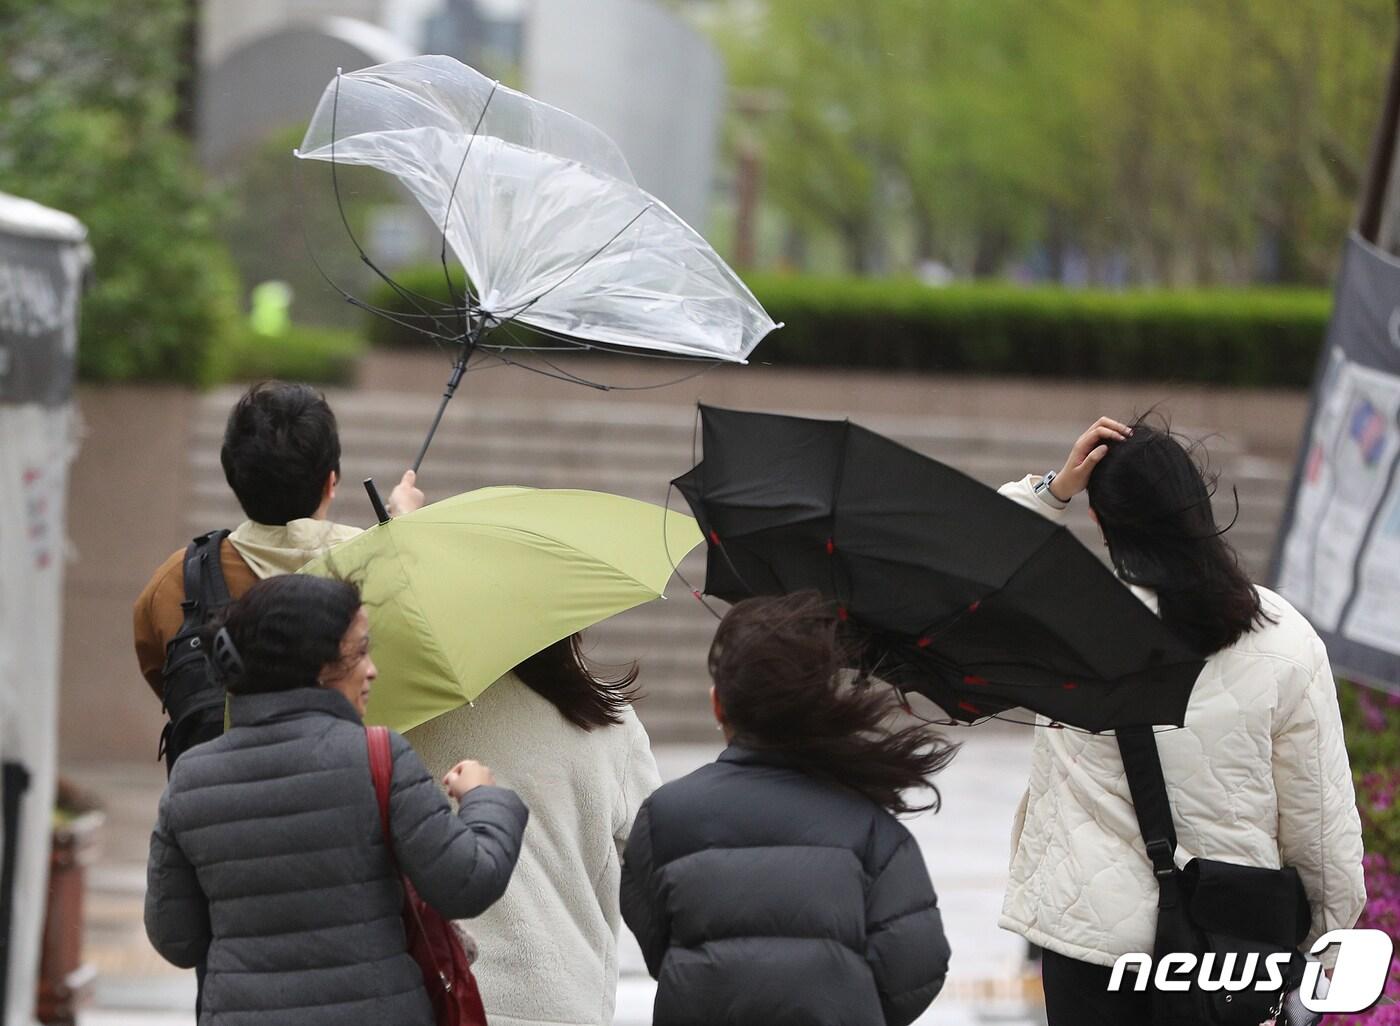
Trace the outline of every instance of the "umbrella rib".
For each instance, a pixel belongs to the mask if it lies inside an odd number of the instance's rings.
[[[364,263],[399,295],[440,327],[435,317],[416,301],[417,294],[405,289],[373,263],[351,228],[342,200],[338,182],[336,152],[338,111],[339,107],[341,73],[337,71],[334,94],[332,100],[330,153],[331,157],[330,163],[332,186],[338,212],[347,235]],[[302,225],[305,231],[305,220]]]
[[[386,535],[391,552],[390,557],[399,569],[402,581],[399,591],[406,591],[411,598],[418,619],[426,623],[427,618],[421,614],[424,608],[411,575],[407,571],[398,541],[391,530]],[[418,630],[415,634],[425,650],[433,654],[439,667],[447,667],[447,672],[440,675],[460,687],[460,682],[445,651],[431,631]],[[333,553],[327,553],[327,569],[335,574],[335,569],[331,560]],[[382,525],[370,530],[384,530],[392,525],[392,520],[390,524]],[[368,532],[358,537],[367,537]],[[392,594],[385,601],[393,598]]]
[[[468,275],[463,276],[466,295],[461,298],[457,296],[447,263],[448,229],[458,187],[472,147],[491,103],[499,86],[498,80],[492,86],[466,146],[448,197],[441,229],[442,241],[440,260],[449,294],[457,307],[462,334],[467,335],[467,325],[463,310],[468,309],[479,306],[479,299],[474,293]],[[471,307],[467,305],[467,299],[471,299]]]
[[[1060,525],[1055,525],[1044,541],[1032,551],[1003,583],[990,591],[983,597],[982,602],[993,598],[1009,588],[1034,560],[1056,540],[1060,533],[1069,534],[1068,529]],[[1046,667],[1030,661],[1008,662],[1006,665],[1021,665],[1040,669]],[[1075,655],[1087,665],[1092,662],[1075,646],[1066,646],[1071,648]],[[1078,544],[1071,534],[1071,539]],[[950,623],[946,629],[952,628]]]
[[[701,590],[694,587],[682,572],[670,549],[670,540],[667,531],[667,521],[672,511],[670,507],[671,497],[676,489],[676,485],[673,480],[668,487],[664,508],[662,527],[663,546],[673,573],[709,613],[717,620],[722,620],[723,616],[706,601]]]

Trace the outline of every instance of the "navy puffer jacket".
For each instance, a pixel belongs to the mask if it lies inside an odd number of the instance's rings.
[[[310,687],[270,694],[234,696],[230,731],[185,753],[174,766],[151,841],[145,916],[147,933],[156,950],[176,965],[187,967],[208,960],[199,1026],[339,1026],[348,1022],[386,1026],[432,1026],[433,1016],[419,968],[408,954],[401,917],[402,891],[384,843],[369,767],[364,727],[351,704],[337,693]],[[391,733],[393,764],[390,822],[397,862],[428,903],[452,919],[479,915],[504,893],[516,862],[528,813],[513,791],[483,786],[466,793],[457,812],[402,737]]]
[[[910,832],[888,812],[856,792],[802,772],[781,756],[731,746],[712,764],[658,789],[641,808],[625,853],[621,899],[624,918],[637,937],[657,986],[654,1026],[906,1026],[927,1008],[944,984],[950,954],[935,896],[919,847]]]

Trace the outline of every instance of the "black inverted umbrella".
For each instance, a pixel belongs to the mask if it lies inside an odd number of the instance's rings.
[[[698,518],[709,545],[705,591],[727,601],[812,588],[832,598],[852,631],[868,642],[882,679],[931,698],[955,719],[969,722],[1019,706],[1088,730],[1158,724],[1180,725],[1203,659],[1172,632],[1069,532],[952,468],[851,423],[702,407],[703,460],[675,482]]]

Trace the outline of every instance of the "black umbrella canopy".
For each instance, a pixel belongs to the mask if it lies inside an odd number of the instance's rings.
[[[930,697],[955,719],[970,721],[1017,707],[1032,709],[1057,721],[1091,730],[1154,724],[1182,724],[1190,691],[1204,662],[1065,529],[1016,504],[959,471],[851,423],[701,407],[704,460],[674,483],[689,502],[709,541],[705,592],[729,601],[812,588],[832,598],[852,631],[866,638],[882,679]]]

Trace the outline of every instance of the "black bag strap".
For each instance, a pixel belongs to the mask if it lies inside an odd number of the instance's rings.
[[[185,615],[185,624],[202,626],[210,615],[227,605],[232,600],[221,567],[222,544],[231,532],[226,528],[194,538],[187,547],[183,566],[184,598],[182,605]]]
[[[1175,905],[1179,897],[1175,853],[1177,842],[1169,800],[1153,727],[1118,728],[1116,734],[1140,830],[1160,891],[1159,907],[1166,908]]]

